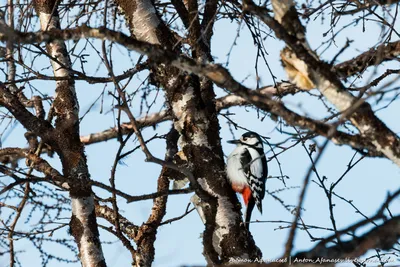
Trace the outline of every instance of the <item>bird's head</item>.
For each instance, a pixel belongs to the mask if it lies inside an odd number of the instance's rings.
[[[263,148],[263,142],[261,138],[257,133],[253,132],[246,132],[241,136],[239,140],[231,140],[226,142],[233,144],[237,144],[238,146],[245,145],[257,148]]]

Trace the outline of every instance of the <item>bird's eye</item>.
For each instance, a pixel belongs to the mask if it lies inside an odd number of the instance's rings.
[[[245,142],[248,138],[247,137],[243,137],[243,139]]]

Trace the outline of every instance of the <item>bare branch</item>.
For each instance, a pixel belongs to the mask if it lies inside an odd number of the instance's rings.
[[[119,214],[118,219],[119,217],[119,223],[121,231],[125,233],[131,240],[135,240],[139,227],[135,225],[134,225],[128,220],[126,218]],[[95,206],[96,216],[106,219],[110,224],[115,225],[115,220],[116,220],[114,211],[110,208],[104,205],[102,205],[96,204]]]
[[[386,43],[382,44],[375,48],[371,48],[371,49],[351,59],[344,62],[338,64],[333,67],[333,71],[337,72],[341,77],[346,77],[358,74],[362,74],[368,67],[372,66],[376,66],[380,64],[385,61],[394,60],[398,59],[400,55],[400,41],[394,41],[396,42]]]

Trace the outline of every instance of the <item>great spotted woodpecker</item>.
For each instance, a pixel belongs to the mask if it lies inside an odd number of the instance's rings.
[[[246,206],[245,221],[246,228],[249,229],[249,225],[252,211],[256,204],[258,209],[262,214],[262,200],[265,194],[265,185],[268,172],[266,157],[264,156],[263,143],[259,135],[254,132],[248,132],[243,134],[239,140],[232,140],[227,142],[229,143],[238,145],[228,157],[227,162],[227,176],[235,192],[242,194],[243,199]]]

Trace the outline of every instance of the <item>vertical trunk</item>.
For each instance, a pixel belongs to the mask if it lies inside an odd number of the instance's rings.
[[[56,93],[53,105],[54,111],[56,117],[56,147],[62,163],[63,169],[63,175],[69,179],[71,201],[72,203],[72,214],[70,224],[71,232],[74,237],[79,249],[79,256],[83,266],[106,266],[103,255],[96,221],[94,200],[90,184],[90,178],[84,152],[84,147],[80,141],[79,132],[79,106],[75,91],[74,79],[70,79],[56,82]],[[51,62],[55,77],[70,77],[69,69],[71,65],[67,50],[64,42],[59,40],[55,40],[46,45],[47,52],[51,58]],[[60,25],[56,0],[50,1],[36,0],[34,2],[35,8],[40,20],[41,30],[59,29]]]
[[[14,51],[13,46],[15,45],[11,42],[7,42],[6,51],[6,59],[8,60],[7,65],[7,80],[10,82],[14,82],[16,74],[16,68],[14,60]],[[14,4],[12,0],[8,0],[8,9],[7,7],[8,15],[7,17],[8,21],[8,26],[12,29],[14,29]],[[10,85],[10,90],[14,93],[17,89],[14,83]]]
[[[212,83],[206,80],[200,80],[198,76],[184,73],[175,68],[159,65],[152,69],[155,84],[161,86],[165,89],[167,101],[172,108],[174,119],[174,127],[180,134],[179,145],[185,156],[193,174],[200,186],[196,192],[201,199],[206,222],[203,238],[205,257],[210,264],[228,263],[231,258],[255,259],[261,256],[261,252],[256,246],[251,236],[245,229],[242,223],[241,213],[237,198],[227,182],[225,172],[225,167],[219,135],[219,126],[215,103],[215,96]],[[117,2],[123,11],[132,35],[140,40],[162,45],[167,48],[176,50],[180,48],[176,43],[169,30],[155,12],[150,0],[136,1],[130,1],[118,0]],[[196,44],[201,31],[197,30],[191,33],[193,56],[198,60],[202,61],[210,58],[209,46]],[[192,3],[190,11],[196,12],[195,8],[196,4]],[[194,23],[195,27],[199,27],[200,23]],[[152,36],[144,35],[145,32]]]

